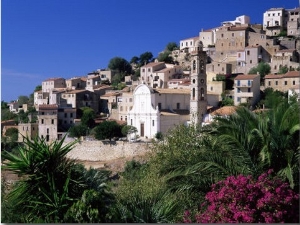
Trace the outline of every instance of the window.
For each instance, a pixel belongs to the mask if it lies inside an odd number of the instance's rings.
[[[237,97],[237,102],[240,102],[241,100],[241,98],[239,97]]]
[[[251,86],[251,80],[248,80],[248,86]]]
[[[284,85],[287,85],[287,81],[284,81]]]
[[[67,113],[64,113],[64,117],[67,118]]]
[[[240,86],[240,80],[237,81],[237,86]]]
[[[145,69],[142,69],[142,72],[145,72]]]
[[[271,81],[268,81],[268,86],[271,86]]]
[[[291,82],[294,84],[292,85],[295,85],[295,81]]]
[[[221,34],[221,37],[224,37],[224,34]]]
[[[122,115],[120,119],[122,122],[123,119]]]
[[[148,72],[151,72],[151,70],[152,69],[148,68]]]
[[[154,126],[154,120],[152,120],[152,126]]]
[[[278,85],[278,81],[275,81],[275,85]]]
[[[161,110],[161,103],[158,103],[158,109]]]
[[[250,51],[248,49],[247,54],[248,55],[250,55]]]
[[[232,37],[234,37],[234,33],[232,33]]]
[[[251,92],[251,88],[248,88],[248,92]]]
[[[204,89],[202,87],[200,90],[201,95],[201,99],[199,100],[204,100]]]
[[[129,98],[129,102],[132,102],[132,98]]]
[[[73,118],[73,113],[70,113],[70,118]]]
[[[49,128],[47,128],[47,134],[49,134]]]
[[[120,106],[120,111],[123,111],[123,106]]]
[[[250,64],[252,64],[252,60],[250,60]]]
[[[192,100],[195,100],[195,88],[193,88],[192,91]]]
[[[44,119],[42,119],[41,122],[41,124],[44,124]]]
[[[213,87],[211,85],[210,90],[213,91]]]
[[[132,118],[131,120],[131,126],[133,123]]]
[[[177,109],[180,109],[180,103],[177,103]]]
[[[240,93],[240,88],[237,88],[237,92]]]
[[[52,119],[51,122],[51,124],[54,124],[54,119]]]

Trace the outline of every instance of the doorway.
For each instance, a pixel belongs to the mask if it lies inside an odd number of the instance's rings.
[[[144,137],[144,123],[141,123],[140,125],[141,137]]]

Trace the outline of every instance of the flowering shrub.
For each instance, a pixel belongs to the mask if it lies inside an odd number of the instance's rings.
[[[201,206],[202,210],[195,215],[195,219],[191,219],[191,215],[189,211],[184,212],[183,222],[190,223],[193,221],[199,223],[234,223],[238,222],[245,223],[277,223],[281,222],[290,223],[299,223],[299,195],[292,190],[287,183],[283,183],[280,179],[271,177],[272,170],[269,170],[268,173],[263,173],[256,181],[250,176],[246,176],[240,175],[236,177],[231,176],[224,180],[212,185],[212,190],[206,194],[205,201]]]

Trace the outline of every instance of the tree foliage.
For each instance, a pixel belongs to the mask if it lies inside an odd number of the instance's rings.
[[[79,125],[75,125],[71,127],[70,128],[68,132],[69,132],[69,136],[72,137],[80,138],[82,136],[86,136],[88,131],[88,127],[87,126],[82,124],[77,124]]]
[[[166,50],[168,51],[165,51],[159,54],[157,58],[159,62],[172,63],[173,63],[173,58],[174,57],[170,56],[170,51]]]
[[[120,73],[131,74],[132,72],[132,68],[130,64],[126,59],[119,57],[114,57],[109,61],[108,68],[112,70],[116,70]]]
[[[265,76],[266,75],[270,73],[271,69],[270,65],[267,63],[261,62],[257,65],[259,66],[254,67],[249,70],[248,74],[255,74],[259,73],[260,75],[261,80],[263,80]]]
[[[95,127],[93,131],[96,139],[101,140],[109,139],[111,142],[112,138],[121,136],[121,129],[120,125],[118,125],[116,121],[104,121],[99,124],[99,125]]]
[[[81,120],[81,124],[87,127],[92,128],[93,128],[95,124],[95,120],[94,120],[96,115],[94,110],[92,108],[88,107],[83,107],[82,109],[81,107],[82,113]]]
[[[169,42],[166,47],[166,50],[170,52],[172,52],[174,50],[178,49],[178,46],[176,42]]]

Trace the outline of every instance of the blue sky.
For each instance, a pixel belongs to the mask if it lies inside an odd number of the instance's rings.
[[[59,0],[1,0],[1,100],[8,102],[16,99],[21,95],[29,96],[37,85],[41,85],[42,80],[52,77],[62,77],[67,79],[76,76],[83,76],[94,70],[107,67],[110,59],[117,56],[122,57],[129,61],[134,56],[138,56],[147,51],[152,52],[155,58],[161,52],[169,42],[176,42],[191,37],[197,36],[201,29],[207,29],[219,26],[222,21],[233,20],[238,16],[243,15],[250,16],[251,23],[263,23],[263,13],[270,8],[275,7],[294,8],[299,6],[299,0],[217,0],[213,1],[193,0]]]

